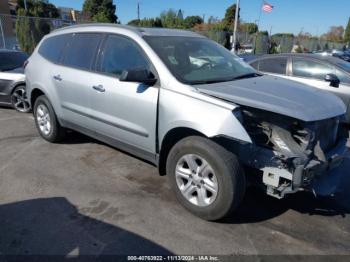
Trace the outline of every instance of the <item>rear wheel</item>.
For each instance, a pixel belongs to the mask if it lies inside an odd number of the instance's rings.
[[[206,220],[218,220],[231,215],[238,206],[242,200],[245,192],[245,177],[243,169],[241,168],[236,156],[221,146],[210,140],[202,137],[192,136],[179,141],[170,151],[167,161],[167,173],[171,185],[180,203],[192,213]]]
[[[46,140],[53,143],[62,141],[65,135],[65,130],[59,123],[53,108],[47,97],[43,95],[37,98],[34,105],[34,116],[37,129],[42,137]]]
[[[11,103],[13,108],[19,112],[23,113],[27,113],[30,112],[31,109],[29,104],[27,100],[26,91],[26,89],[24,85],[20,85],[15,88],[11,96]]]

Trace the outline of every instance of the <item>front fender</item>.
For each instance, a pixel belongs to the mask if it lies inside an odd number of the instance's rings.
[[[252,143],[251,139],[243,126],[236,116],[234,110],[238,108],[236,105],[229,103],[194,92],[186,94],[166,89],[161,89],[159,101],[159,141],[162,142],[166,134],[172,129],[181,127],[190,128],[199,132],[208,137],[223,136],[245,142]]]

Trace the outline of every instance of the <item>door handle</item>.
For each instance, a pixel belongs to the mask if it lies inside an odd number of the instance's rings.
[[[103,85],[96,85],[98,86],[93,86],[93,89],[99,92],[105,92],[105,87],[104,89]]]
[[[62,81],[62,79],[60,75],[56,75],[52,77],[57,81]]]

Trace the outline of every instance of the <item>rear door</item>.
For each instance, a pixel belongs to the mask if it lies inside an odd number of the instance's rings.
[[[128,150],[132,149],[139,150],[137,153],[145,154],[145,158],[151,157],[155,154],[157,115],[157,104],[159,89],[158,83],[154,86],[148,86],[138,83],[124,82],[118,81],[123,70],[142,69],[147,69],[151,71],[156,75],[156,72],[147,56],[139,45],[133,40],[124,36],[112,34],[107,36],[103,45],[98,61],[96,70],[100,72],[100,75],[94,78],[94,82],[91,82],[90,90],[93,90],[92,101],[92,113],[94,121],[94,130],[100,134],[120,142],[120,147],[126,146]]]
[[[63,119],[71,124],[77,125],[84,128],[92,129],[91,121],[91,102],[90,97],[92,93],[91,86],[93,81],[94,75],[92,71],[96,55],[98,51],[100,43],[103,38],[103,34],[95,33],[76,33],[78,34],[73,34],[65,50],[61,64],[56,67],[52,77],[55,84],[57,93],[61,104]]]

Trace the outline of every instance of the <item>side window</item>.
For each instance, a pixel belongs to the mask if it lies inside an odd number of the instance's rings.
[[[344,73],[343,71],[336,69],[336,74],[342,84],[345,84],[350,85],[350,76]]]
[[[325,64],[316,61],[298,58],[294,58],[293,61],[293,76],[309,78],[312,78],[320,80],[324,80],[325,76],[328,74],[334,73],[334,68]]]
[[[92,66],[93,61],[95,56],[101,39],[102,39],[102,35],[98,34],[90,33],[78,33],[73,36],[69,44],[65,53],[64,60],[63,64],[67,66],[77,68],[89,70]]]
[[[54,63],[58,63],[60,62],[63,51],[69,41],[71,37],[70,33],[69,35],[62,35],[51,37],[43,41],[43,42],[39,48],[38,52],[45,58]]]
[[[260,60],[259,65],[259,71],[270,73],[285,75],[286,73],[287,62],[287,58],[285,57],[280,57],[278,58],[272,58]]]
[[[121,36],[114,35],[110,35],[107,39],[104,46],[103,51],[100,58],[99,65],[99,71],[119,77],[124,70],[137,69],[149,69],[150,67],[149,63],[144,54],[138,45],[131,40]]]

